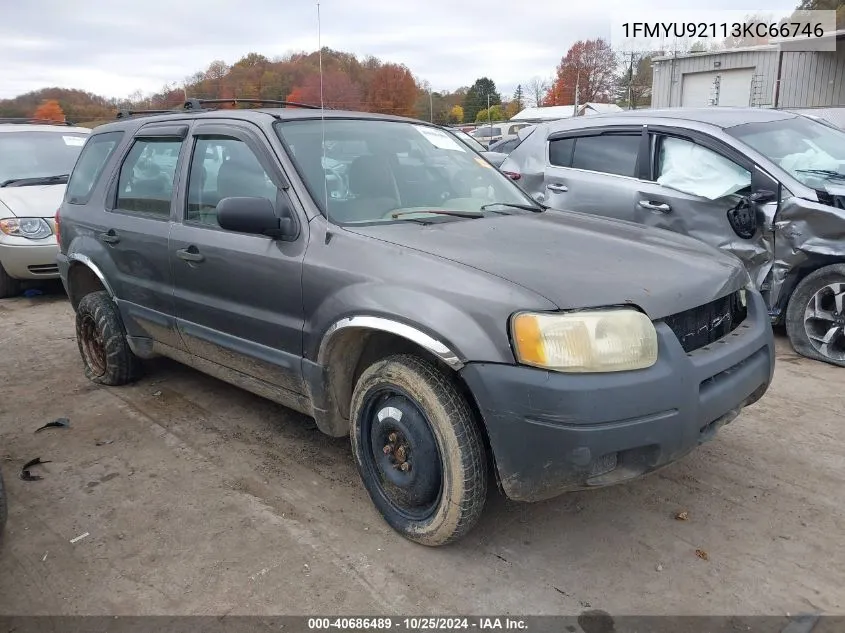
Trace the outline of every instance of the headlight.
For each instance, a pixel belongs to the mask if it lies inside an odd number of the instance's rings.
[[[53,233],[50,227],[42,218],[8,218],[0,220],[0,231],[8,235],[18,237],[23,237],[31,239],[41,239],[49,236]]]
[[[564,372],[608,372],[640,369],[652,366],[657,360],[658,345],[656,331],[650,319],[644,314],[635,310],[622,308],[564,313],[518,313],[511,319],[512,339],[517,360],[523,364]]]

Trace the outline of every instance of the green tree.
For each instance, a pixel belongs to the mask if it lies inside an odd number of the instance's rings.
[[[651,93],[653,77],[652,54],[626,54],[625,67],[623,72],[618,75],[615,82],[616,88],[616,102],[620,107],[633,109],[651,106]]]
[[[477,120],[478,112],[487,108],[488,102],[488,95],[490,105],[501,104],[501,98],[492,79],[487,77],[483,77],[476,80],[472,86],[468,89],[463,101],[464,117],[465,121],[470,121]]]
[[[513,96],[512,103],[515,102],[515,107],[517,113],[522,110],[524,106],[524,95],[522,85],[518,84]]]
[[[478,122],[484,122],[489,120],[494,122],[504,120],[504,115],[503,110],[500,104],[490,106],[489,110],[485,109],[481,110],[477,113],[475,121]]]

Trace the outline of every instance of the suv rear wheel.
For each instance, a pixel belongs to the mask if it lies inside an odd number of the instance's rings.
[[[412,541],[431,546],[443,545],[458,539],[470,530],[481,515],[487,492],[487,472],[485,447],[468,403],[448,376],[431,363],[412,355],[396,355],[376,362],[364,371],[357,382],[352,399],[352,447],[360,475],[373,502],[391,527]]]
[[[95,383],[112,386],[122,385],[134,381],[140,374],[140,362],[128,346],[125,330],[117,308],[107,292],[99,291],[85,295],[78,305],[76,313],[76,333],[79,350],[83,360],[86,376]]]
[[[845,264],[833,264],[815,271],[801,281],[791,296],[786,313],[786,327],[789,338],[795,350],[802,355],[840,366],[845,366]]]

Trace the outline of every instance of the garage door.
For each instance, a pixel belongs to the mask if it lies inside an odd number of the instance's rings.
[[[718,96],[718,106],[748,106],[750,102],[751,87],[754,69],[740,69],[684,74],[682,85],[682,107],[701,107],[712,105],[711,100]],[[718,76],[719,83],[718,92],[715,86],[715,81]]]

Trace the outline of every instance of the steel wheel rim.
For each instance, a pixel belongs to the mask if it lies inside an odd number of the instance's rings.
[[[427,417],[413,399],[402,389],[391,386],[378,389],[367,395],[360,417],[360,440],[364,467],[375,484],[376,492],[386,504],[408,521],[421,521],[430,518],[435,512],[441,500],[443,488],[442,459],[432,428]]]
[[[106,372],[106,356],[104,344],[93,317],[89,315],[83,317],[80,329],[80,341],[84,360],[94,375],[98,377],[103,376]]]
[[[810,342],[817,352],[826,358],[835,361],[845,361],[845,282],[839,282],[826,285],[821,288],[811,297],[805,310],[804,319],[804,328]]]

